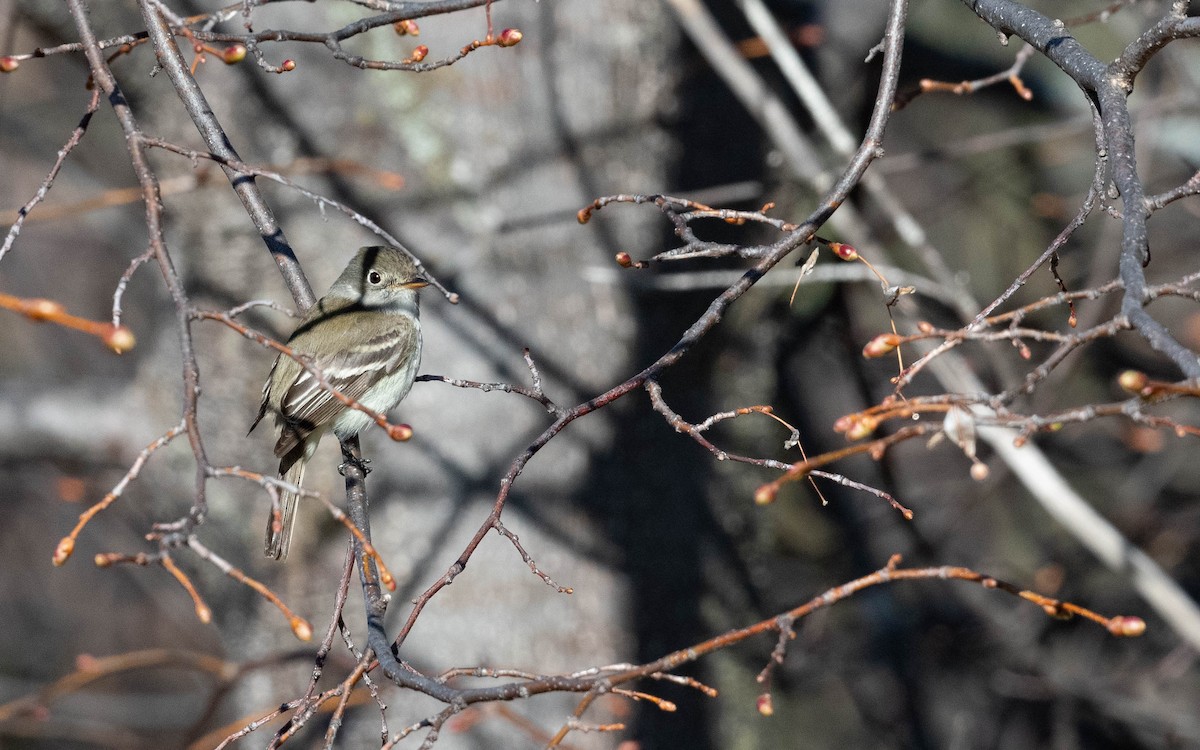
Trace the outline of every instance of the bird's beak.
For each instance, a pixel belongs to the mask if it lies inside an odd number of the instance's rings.
[[[402,288],[416,290],[430,285],[430,282],[422,277],[415,277],[411,281],[401,284]]]

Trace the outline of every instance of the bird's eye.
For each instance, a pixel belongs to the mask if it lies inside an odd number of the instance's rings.
[[[376,270],[372,270],[368,272],[367,278],[368,282],[373,285],[377,285],[382,282],[382,277],[380,273]]]

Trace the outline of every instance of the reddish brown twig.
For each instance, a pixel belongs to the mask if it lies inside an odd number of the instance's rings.
[[[36,321],[52,323],[83,332],[98,338],[110,349],[117,354],[122,354],[132,349],[137,341],[130,328],[110,323],[94,321],[69,314],[61,303],[53,300],[40,298],[26,299],[0,293],[0,308],[11,310]]]
[[[57,566],[64,565],[73,552],[79,535],[87,524],[99,513],[107,508],[120,497],[131,482],[136,479],[145,464],[153,453],[170,442],[185,430],[185,425],[181,422],[147,445],[139,454],[125,475],[108,494],[81,514],[77,523],[70,533],[59,542],[53,555],[52,562]]]
[[[320,386],[348,408],[354,409],[362,412],[383,429],[392,440],[404,442],[412,438],[412,427],[406,424],[392,424],[384,415],[369,408],[339,391],[326,379],[322,371],[305,355],[300,353],[262,333],[237,322],[229,313],[194,309],[190,312],[191,318],[216,321],[223,324],[250,340],[293,359],[306,371],[313,375]]]

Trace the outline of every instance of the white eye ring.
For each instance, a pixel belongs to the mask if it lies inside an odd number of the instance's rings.
[[[382,281],[382,277],[380,273],[376,270],[372,270],[368,272],[367,278],[368,282],[373,285],[378,285]]]

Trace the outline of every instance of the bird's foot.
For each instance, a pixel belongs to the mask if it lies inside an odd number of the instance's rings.
[[[372,460],[365,458],[354,458],[346,457],[346,461],[338,467],[338,473],[345,477],[345,470],[347,466],[352,466],[360,471],[364,477],[369,474],[372,470],[368,465]]]

